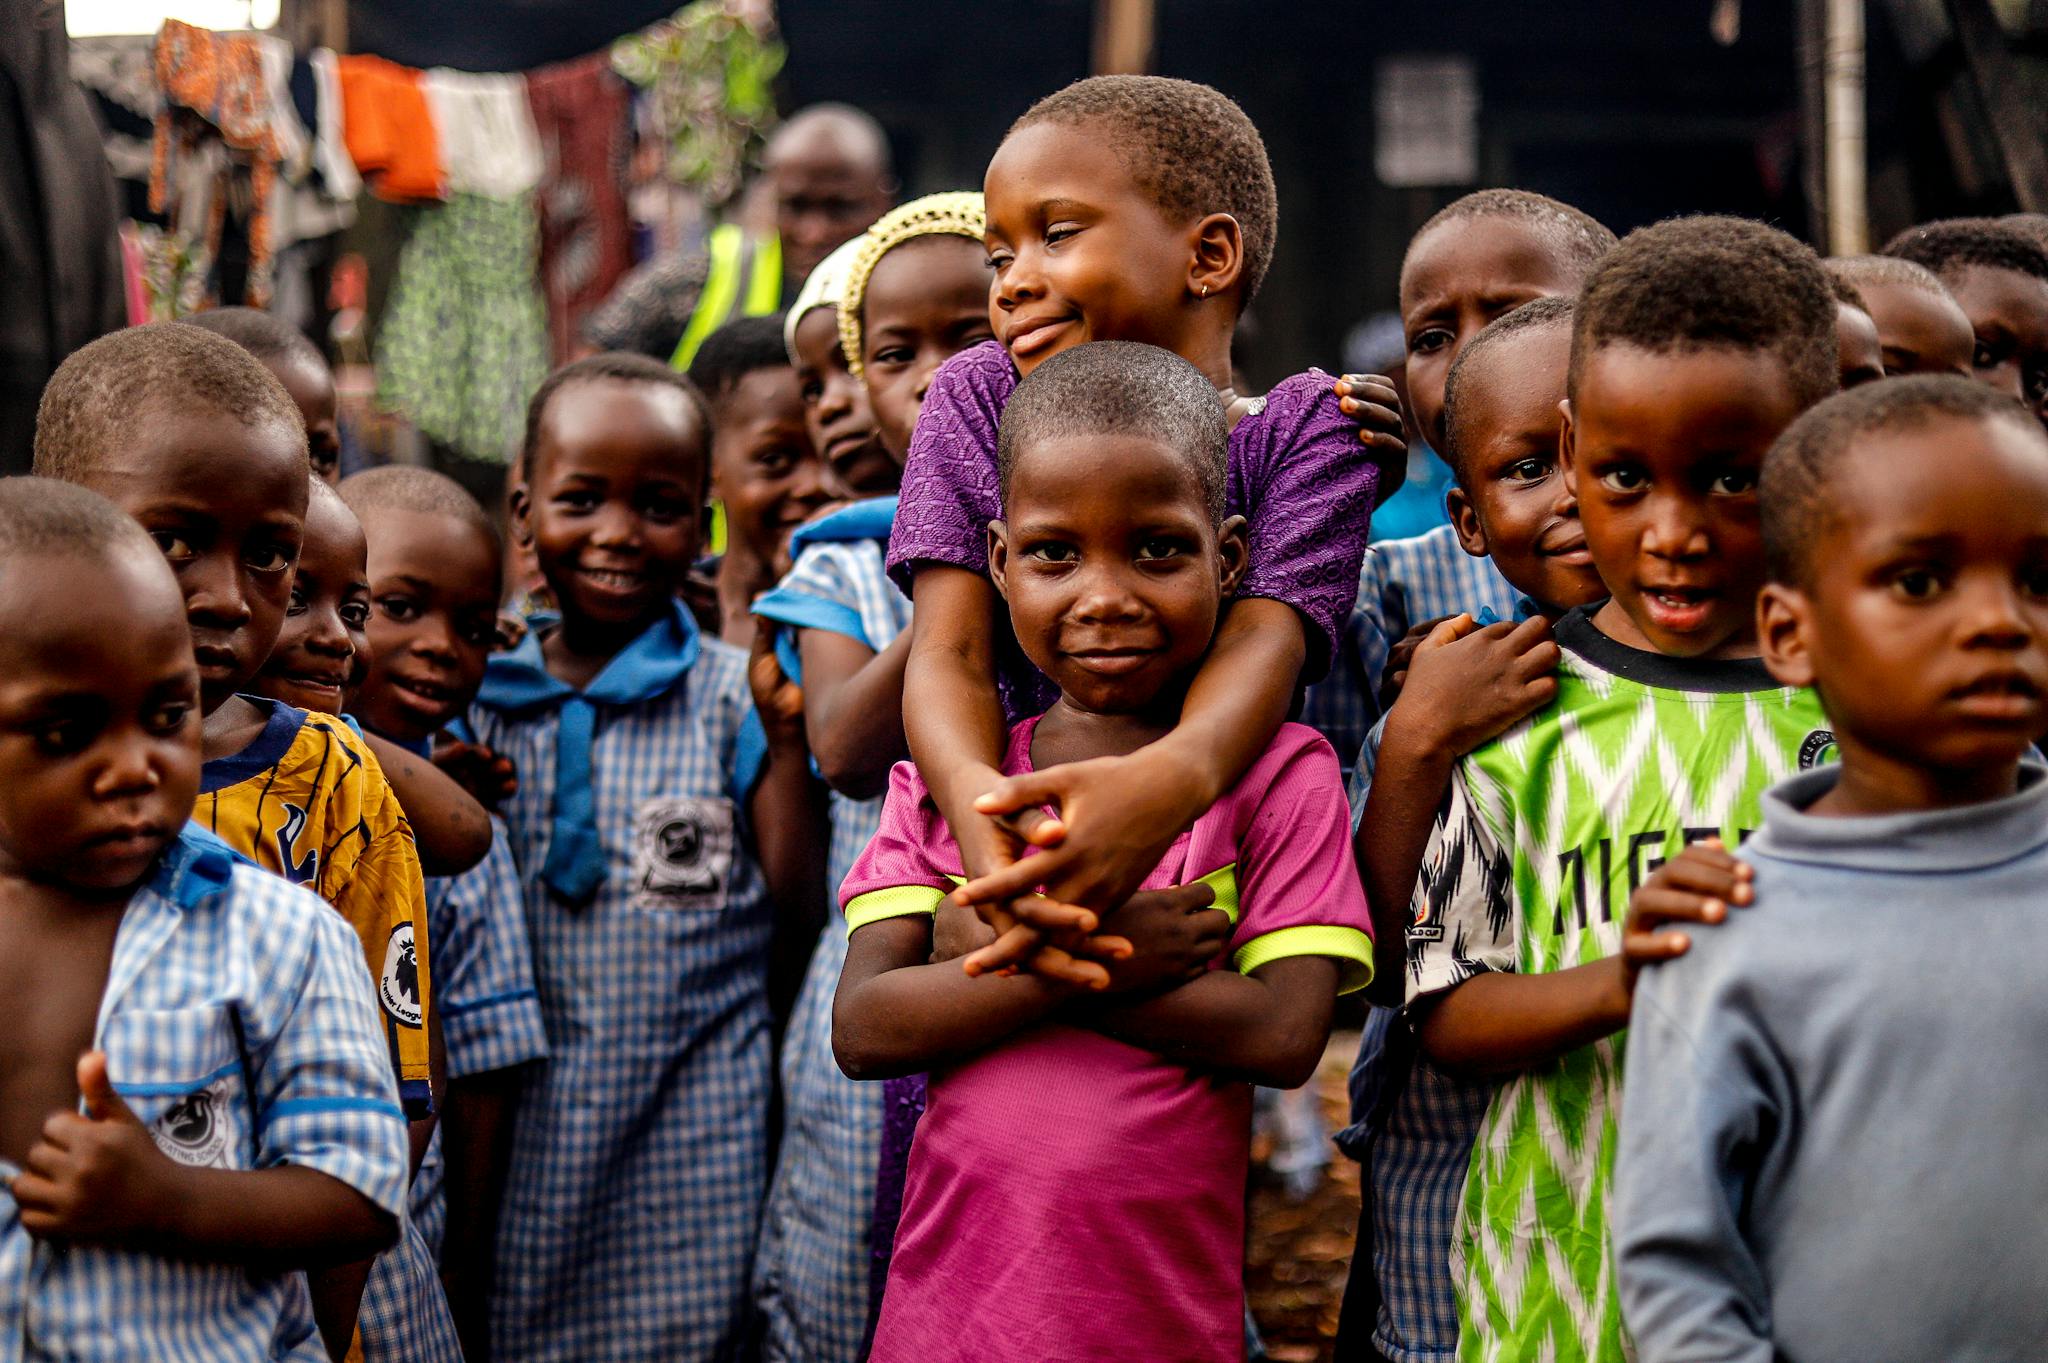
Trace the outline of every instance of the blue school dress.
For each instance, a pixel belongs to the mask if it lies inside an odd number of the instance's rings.
[[[861,1353],[869,1313],[871,1234],[882,1115],[883,1085],[851,1081],[838,1069],[831,1042],[833,1000],[847,951],[847,934],[837,912],[837,888],[878,827],[883,798],[857,800],[831,793],[828,864],[833,910],[812,958],[784,1038],[781,1066],[785,1111],[779,1163],[766,1207],[753,1291],[765,1325],[764,1357],[770,1362],[855,1363]],[[796,565],[779,586],[756,602],[755,613],[781,625],[842,633],[880,653],[911,623],[911,602],[887,578],[884,555],[898,499],[887,496],[856,503],[797,530],[790,547]],[[783,629],[776,644],[786,674],[802,681],[793,629]]]
[[[744,814],[764,753],[739,650],[701,636],[679,602],[579,692],[554,679],[543,666],[538,632],[490,663],[473,720],[480,740],[516,762],[522,784],[504,811],[520,883],[549,1055],[524,1091],[501,1218],[491,1332],[498,1356],[530,1363],[727,1359],[737,1351],[747,1313],[747,1283],[768,1176],[766,1123],[771,1085],[766,969],[773,914]]]

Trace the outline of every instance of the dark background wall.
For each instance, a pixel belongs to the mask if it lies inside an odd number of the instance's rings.
[[[1210,82],[1240,100],[1266,137],[1281,188],[1282,230],[1274,270],[1259,305],[1250,367],[1261,380],[1310,364],[1337,365],[1345,331],[1364,314],[1389,307],[1406,238],[1437,207],[1477,184],[1517,184],[1573,201],[1620,231],[1678,212],[1713,211],[1753,214],[1809,237],[1799,7],[1791,0],[1743,0],[1739,37],[1724,46],[1709,33],[1712,0],[1567,0],[1538,7],[1487,0],[1396,0],[1334,5],[1281,0],[1158,0],[1154,71]],[[1088,72],[1092,0],[1039,0],[1001,5],[940,0],[780,0],[779,19],[790,54],[783,81],[786,108],[828,98],[866,106],[889,127],[909,192],[975,186],[1006,125],[1036,97]],[[2009,205],[1999,184],[1964,184],[1949,167],[1971,121],[1942,105],[1942,33],[1910,32],[1910,59],[1889,16],[1926,7],[1924,0],[1891,0],[1869,6],[1873,232],[1878,241],[1917,217]],[[353,0],[350,45],[411,64],[518,70],[584,52],[671,10],[669,0]],[[1478,76],[1479,175],[1475,184],[1394,189],[1374,176],[1374,75],[1383,56],[1456,53],[1472,60]]]

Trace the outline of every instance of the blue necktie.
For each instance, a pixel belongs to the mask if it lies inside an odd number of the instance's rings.
[[[548,853],[539,877],[558,897],[575,904],[588,903],[605,880],[606,861],[596,819],[591,757],[598,705],[633,705],[664,695],[681,682],[698,658],[700,642],[697,628],[686,607],[677,601],[668,615],[656,621],[613,659],[585,689],[578,691],[548,673],[542,658],[539,633],[531,633],[515,651],[491,658],[478,697],[479,705],[521,719],[559,707],[553,815]]]

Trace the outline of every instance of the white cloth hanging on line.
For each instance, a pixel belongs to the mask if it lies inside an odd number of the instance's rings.
[[[446,167],[450,191],[505,200],[537,188],[545,169],[544,155],[527,98],[523,75],[478,74],[437,67],[424,73],[423,91],[439,142],[441,163]]]

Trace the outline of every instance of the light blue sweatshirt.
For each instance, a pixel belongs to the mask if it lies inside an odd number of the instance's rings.
[[[1836,767],[1802,774],[1766,796],[1764,826],[1740,851],[1756,869],[1754,905],[1693,936],[1689,954],[1645,973],[1636,994],[1628,1041],[1615,1217],[1620,1292],[1642,1363],[2021,1360],[2048,1357],[2048,768],[2029,762],[2018,795],[1988,804],[1924,814],[1838,819],[1803,814],[1837,779]]]

